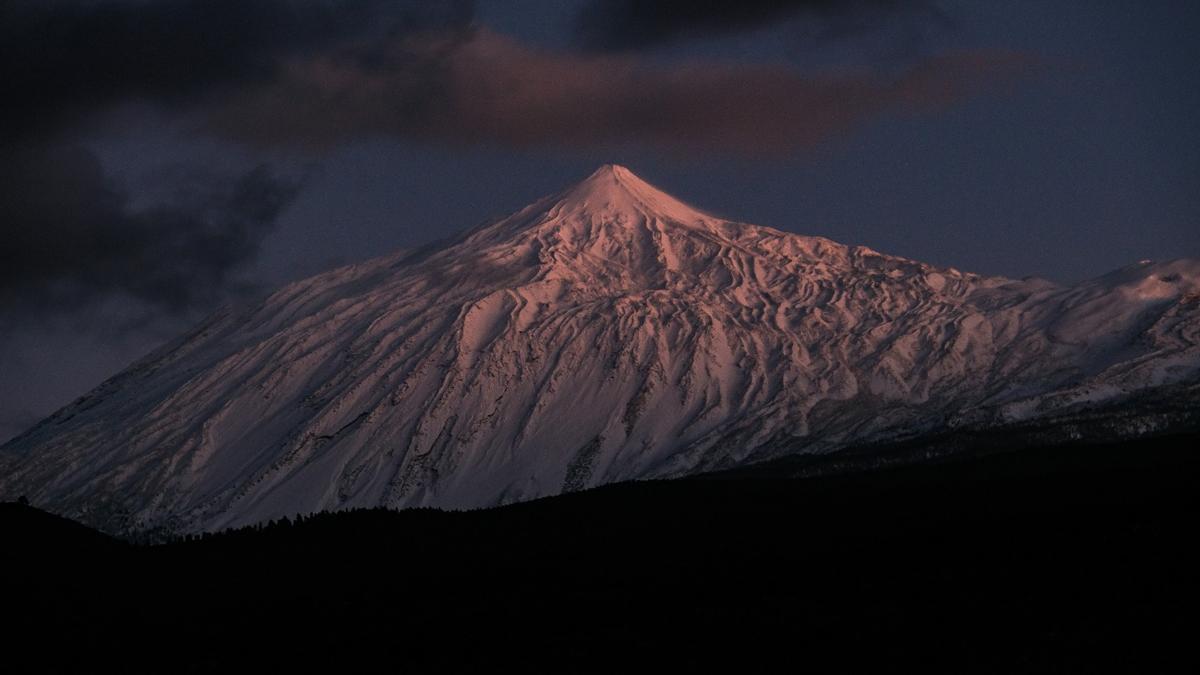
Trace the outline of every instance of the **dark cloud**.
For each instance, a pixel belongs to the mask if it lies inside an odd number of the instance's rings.
[[[189,104],[199,97],[218,95],[227,86],[272,80],[281,60],[289,56],[339,48],[345,43],[427,29],[446,30],[468,23],[473,13],[469,1],[427,2],[386,0],[0,0],[0,95],[6,103],[3,109],[4,134],[19,135],[79,122],[110,104],[139,98],[162,104]]]
[[[179,188],[173,201],[142,209],[131,208],[129,197],[105,175],[92,151],[74,143],[11,144],[0,163],[0,213],[4,213],[4,245],[0,250],[0,313],[10,325],[18,317],[42,316],[116,297],[129,298],[161,312],[176,314],[213,305],[237,285],[236,272],[257,255],[260,243],[295,193],[296,184],[276,178],[263,166],[237,177],[197,176]]]
[[[650,48],[684,39],[723,36],[760,28],[799,16],[819,21],[825,33],[846,34],[902,17],[916,17],[936,23],[946,23],[946,17],[931,0],[591,0],[577,15],[575,30],[580,44],[589,50],[618,51]]]
[[[371,0],[109,0],[101,2],[10,2],[0,5],[6,53],[0,63],[0,86],[16,104],[8,114],[32,124],[56,123],[113,103],[143,99],[196,122],[201,128],[253,145],[320,149],[378,134],[450,143],[572,147],[612,144],[642,144],[677,149],[783,152],[814,142],[882,110],[946,102],[970,92],[975,85],[1013,71],[1018,61],[1005,54],[945,55],[890,74],[841,71],[808,75],[783,65],[734,65],[705,62],[672,66],[652,66],[632,56],[538,50],[472,25],[472,3]],[[679,36],[745,29],[800,12],[833,16],[930,6],[916,0],[815,0],[779,2],[744,0],[740,2],[593,2],[584,13],[591,28],[646,44]]]
[[[289,61],[278,82],[243,89],[209,112],[204,122],[211,130],[254,145],[327,147],[365,136],[396,136],[456,143],[567,147],[637,144],[684,150],[714,150],[751,154],[788,152],[823,139],[882,111],[917,109],[951,104],[983,86],[1024,71],[1030,62],[1018,54],[993,52],[957,53],[926,59],[899,73],[849,69],[806,75],[787,65],[734,65],[704,62],[680,65],[652,65],[627,55],[586,54],[537,50],[482,29],[448,39],[424,36],[395,41],[370,64],[335,54]]]
[[[785,65],[735,65],[705,62],[670,66],[652,65],[629,55],[538,50],[473,26],[470,2],[390,2],[383,0],[166,0],[107,2],[10,2],[0,5],[5,47],[0,63],[0,86],[11,102],[9,130],[64,123],[114,103],[143,99],[197,123],[203,129],[250,144],[320,149],[378,134],[451,143],[571,147],[612,144],[645,144],[669,148],[718,149],[742,152],[785,151],[813,142],[882,110],[946,102],[970,92],[975,85],[1014,70],[1018,60],[1003,54],[945,55],[890,74],[842,71],[806,74]],[[919,5],[913,0],[815,0],[771,3],[748,0],[741,2],[594,2],[585,15],[599,17],[587,24],[647,42],[693,33],[738,30],[802,11],[831,15]],[[631,32],[617,29],[625,23],[639,28]]]
[[[133,208],[130,196],[105,173],[85,142],[90,130],[113,106],[145,102],[174,115],[186,115],[220,100],[226,93],[278,82],[282,65],[291,59],[346,50],[365,65],[373,59],[370,47],[417,30],[451,32],[465,28],[473,13],[469,1],[428,2],[385,0],[0,0],[0,165],[0,213],[4,214],[0,255],[0,311],[10,325],[17,317],[44,316],[122,296],[169,315],[205,309],[235,289],[238,271],[257,256],[260,244],[296,191],[296,185],[276,178],[263,166],[242,176],[192,176],[177,186],[175,199],[151,208]]]

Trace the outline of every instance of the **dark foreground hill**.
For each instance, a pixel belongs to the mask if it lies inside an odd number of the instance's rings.
[[[789,670],[1003,672],[1194,672],[1198,557],[1194,551],[1198,437],[1191,435],[1117,444],[1033,449],[887,470],[815,478],[781,479],[768,474],[619,485],[492,510],[466,513],[364,511],[327,515],[152,547],[122,544],[28,507],[8,503],[1,508],[5,672],[74,671],[454,672],[516,669],[543,672],[727,669],[734,671]]]

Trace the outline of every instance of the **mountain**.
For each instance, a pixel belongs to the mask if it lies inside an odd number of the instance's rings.
[[[0,448],[0,499],[26,495],[35,504],[111,532],[215,530],[294,514],[362,506],[483,507],[632,479],[681,476],[790,455],[817,453],[949,427],[996,426],[1114,401],[1158,387],[1189,386],[1200,380],[1200,261],[1143,262],[1073,286],[969,274],[812,237],[724,220],[694,209],[617,166],[603,166],[582,183],[441,244],[341,268],[284,287],[254,306],[224,310]],[[1151,431],[1156,422],[1135,418],[1126,433]]]

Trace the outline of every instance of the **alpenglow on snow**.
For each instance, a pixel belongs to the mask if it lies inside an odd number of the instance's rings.
[[[292,283],[252,306],[224,310],[0,448],[0,499],[27,495],[35,504],[111,532],[215,530],[294,514],[353,507],[487,507],[629,479],[682,476],[800,452],[823,452],[965,420],[1027,419],[1066,407],[1195,379],[1200,375],[1200,261],[1136,264],[1077,285],[981,276],[708,215],[658,190],[622,167],[605,165],[581,183],[434,248],[398,253]]]

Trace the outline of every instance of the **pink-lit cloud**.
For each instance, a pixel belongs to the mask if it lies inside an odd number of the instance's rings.
[[[251,87],[219,102],[207,119],[208,128],[249,143],[320,148],[367,136],[394,136],[452,143],[570,147],[639,144],[678,150],[716,150],[755,154],[787,151],[812,144],[881,113],[917,111],[945,106],[1029,70],[1031,59],[1012,52],[962,52],[931,57],[895,74],[860,68],[807,73],[785,64],[741,64],[701,61],[672,64],[653,63],[634,56],[551,51],[533,48],[484,29],[446,37],[408,37],[366,56],[353,50],[288,61],[280,77],[268,85]]]

